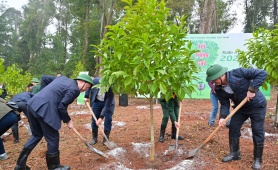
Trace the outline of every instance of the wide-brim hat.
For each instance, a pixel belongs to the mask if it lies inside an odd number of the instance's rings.
[[[39,79],[37,78],[32,78],[31,82],[32,80],[32,82],[39,83]]]
[[[211,66],[207,69],[206,75],[207,73],[206,81],[208,82],[214,80],[218,78],[224,74],[228,71],[228,68],[226,67],[222,67],[222,66],[218,64],[215,64]]]
[[[82,80],[87,82],[91,84],[92,86],[93,84],[92,79],[89,75],[85,74],[81,74],[77,77],[73,79],[78,80]]]

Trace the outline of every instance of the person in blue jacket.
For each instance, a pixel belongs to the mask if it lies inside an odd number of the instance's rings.
[[[83,92],[92,87],[92,81],[91,77],[85,74],[82,74],[73,80],[67,77],[63,76],[58,77],[54,76],[50,76],[46,75],[41,77],[41,87],[40,91],[33,96],[27,103],[27,107],[28,117],[32,133],[32,136],[28,140],[24,146],[18,158],[17,163],[14,169],[17,170],[26,169],[30,169],[26,164],[27,158],[31,152],[40,141],[44,137],[47,143],[46,160],[48,170],[52,170],[56,169],[63,170],[67,170],[71,168],[68,166],[62,166],[60,163],[59,140],[59,130],[61,127],[61,121],[66,124],[69,128],[73,128],[73,123],[67,111],[67,107],[79,96],[80,92]]]
[[[221,162],[228,162],[234,160],[238,160],[242,158],[240,156],[239,139],[241,135],[240,130],[244,122],[249,118],[251,119],[251,125],[253,137],[254,151],[253,153],[254,157],[254,161],[252,167],[255,170],[261,169],[263,150],[264,146],[265,134],[264,126],[266,111],[267,102],[265,97],[259,88],[263,83],[267,76],[267,72],[263,70],[251,68],[239,68],[228,71],[228,67],[223,67],[220,65],[216,64],[211,66],[207,69],[207,75],[206,82],[212,81],[216,85],[215,90],[221,105],[220,108],[220,117],[219,126],[225,126],[224,118],[229,114],[230,104],[230,98],[233,102],[235,107],[240,104],[241,101],[247,98],[248,102],[239,109],[233,116],[230,121],[229,134],[229,138],[230,154],[223,158]]]
[[[23,92],[18,94],[17,94],[11,98],[10,102],[12,102],[16,103],[19,109],[18,112],[23,112],[25,116],[26,114],[27,120],[29,116],[28,117],[27,107],[27,103],[33,96],[33,94],[29,92]],[[12,126],[11,130],[12,128],[12,132],[14,139],[14,143],[18,143],[19,141],[18,124],[18,122],[17,122]]]
[[[85,102],[89,102],[90,100],[90,104],[95,115],[97,119],[97,123],[92,116],[92,125],[91,123],[92,131],[92,141],[90,144],[92,145],[98,142],[98,126],[100,126],[104,118],[104,132],[108,139],[109,140],[110,133],[112,128],[112,118],[114,111],[115,107],[115,103],[114,94],[112,90],[112,87],[110,87],[107,92],[102,93],[100,89],[99,88],[95,88],[89,89],[85,92],[84,101]],[[97,77],[93,79],[93,84],[96,85],[100,83],[101,78]],[[106,138],[103,138],[103,142],[102,143],[106,142]]]
[[[8,129],[12,127],[12,125],[18,121],[19,120],[19,116],[18,112],[13,110],[11,107],[7,106],[6,102],[4,99],[0,98],[0,136],[4,134]],[[0,140],[0,161],[8,159],[8,156],[6,152],[5,151],[4,145],[1,137]]]

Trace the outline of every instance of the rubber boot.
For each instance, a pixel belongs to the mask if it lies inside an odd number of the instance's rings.
[[[60,153],[59,151],[55,153],[46,153],[46,161],[48,169],[49,170],[70,170],[70,167],[68,166],[62,166],[60,163]]]
[[[92,129],[92,136],[93,138],[91,142],[89,143],[92,145],[96,144],[98,141],[98,129]]]
[[[32,149],[24,147],[21,152],[18,158],[17,163],[14,169],[15,170],[30,170],[30,168],[26,165],[27,159],[32,150]]]
[[[14,143],[19,143],[19,138],[18,127],[18,123],[16,123],[12,126],[11,130],[12,128],[12,134],[14,139]]]
[[[108,140],[109,140],[110,130],[104,130],[104,132]],[[102,141],[103,145],[106,141],[105,137],[103,137],[103,143]]]
[[[252,166],[253,170],[261,170],[262,164],[261,166],[262,162],[262,156],[264,147],[264,143],[259,143],[261,144],[254,143],[254,162]]]
[[[229,138],[230,152],[230,154],[222,159],[222,162],[228,162],[234,160],[239,160],[241,159],[240,155],[239,144],[239,138]]]
[[[176,129],[175,124],[172,124],[172,130],[171,139],[176,139],[176,135],[177,127]],[[180,136],[178,136],[178,140],[184,140],[184,137]]]
[[[163,143],[164,142],[164,138],[165,134],[166,126],[165,126],[161,124],[160,134],[159,141],[159,142]]]

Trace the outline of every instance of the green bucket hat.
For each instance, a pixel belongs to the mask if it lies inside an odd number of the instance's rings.
[[[228,68],[226,67],[222,67],[222,66],[218,64],[215,64],[211,66],[207,69],[206,75],[207,73],[206,81],[208,82],[214,80],[218,78],[227,72]]]
[[[32,78],[31,82],[32,80],[32,82],[39,83],[39,79],[37,78]]]
[[[92,86],[93,84],[92,79],[89,75],[85,74],[81,74],[77,77],[73,79],[78,80],[82,80],[87,82],[91,84]]]

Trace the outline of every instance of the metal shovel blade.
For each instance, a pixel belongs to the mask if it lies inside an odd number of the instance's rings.
[[[200,146],[200,147],[193,149],[188,152],[187,158],[190,158],[195,156],[199,151],[202,147],[203,145]]]
[[[107,155],[104,153],[91,146],[88,142],[84,142],[87,147],[89,147],[90,150],[99,155],[104,157],[109,158],[108,155]]]
[[[171,151],[176,150],[180,147],[179,146],[183,145],[182,144],[180,145],[169,145],[169,146],[168,150]]]
[[[106,146],[110,149],[113,149],[117,147],[117,145],[112,141],[105,141],[104,144]]]

